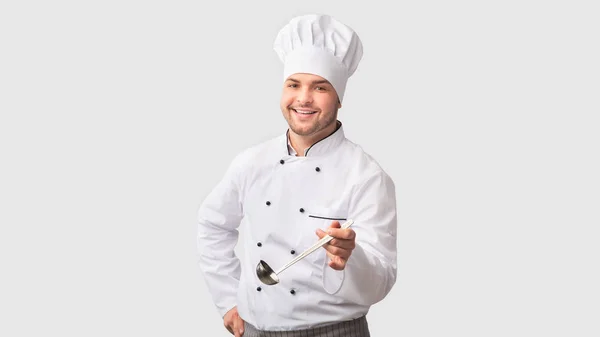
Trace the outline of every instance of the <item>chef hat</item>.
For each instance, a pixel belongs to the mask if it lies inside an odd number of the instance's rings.
[[[274,43],[274,49],[284,66],[283,77],[284,81],[291,75],[297,73],[311,73],[322,77],[330,82],[336,91],[341,102],[343,98],[348,78],[354,73],[362,57],[363,49],[362,44],[358,36],[351,28],[331,17],[326,15],[311,14],[295,17],[279,31]]]

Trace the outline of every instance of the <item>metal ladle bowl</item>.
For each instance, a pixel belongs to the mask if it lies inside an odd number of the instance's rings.
[[[312,246],[310,247],[301,254],[292,260],[275,272],[265,261],[262,260],[261,259],[256,268],[257,277],[258,277],[260,281],[267,285],[274,285],[279,283],[279,279],[278,275],[286,269],[310,254],[319,248],[333,239],[333,237],[329,235],[326,235]],[[354,221],[350,219],[344,223],[341,227],[341,229],[345,229],[351,226]]]

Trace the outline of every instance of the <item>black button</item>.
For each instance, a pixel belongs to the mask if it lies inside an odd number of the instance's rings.
[[[303,210],[305,209],[301,208],[298,210],[302,213],[305,211]]]
[[[272,203],[270,201],[266,201],[266,205],[268,206]]]
[[[321,168],[317,167],[314,169],[318,172],[321,170],[319,169]]]
[[[261,247],[262,245],[261,241],[260,243],[259,241],[257,244],[258,247]]]
[[[257,287],[256,291],[257,289],[257,291],[261,291],[261,287],[259,287],[261,286]]]
[[[280,161],[280,164],[284,164],[284,160],[282,158]]]
[[[295,254],[295,250],[291,250],[290,254],[291,252],[291,254]]]
[[[293,295],[295,294],[295,290],[293,289],[289,291],[291,292],[290,293]]]

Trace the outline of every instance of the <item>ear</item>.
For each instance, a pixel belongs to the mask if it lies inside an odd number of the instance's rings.
[[[342,108],[342,105],[340,101],[339,96],[338,99],[337,108],[340,109]]]

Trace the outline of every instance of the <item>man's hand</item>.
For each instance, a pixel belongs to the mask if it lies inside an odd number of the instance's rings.
[[[320,229],[317,229],[316,234],[320,239],[328,234],[334,238],[322,247],[326,248],[327,254],[330,259],[329,264],[330,267],[336,270],[343,270],[345,267],[348,260],[352,253],[352,251],[355,247],[355,233],[351,228],[343,229],[342,230],[339,221],[333,221],[328,229],[328,232],[326,233]]]
[[[241,337],[244,333],[244,322],[238,314],[237,307],[234,307],[225,314],[224,318],[224,325],[227,330],[236,337]]]

